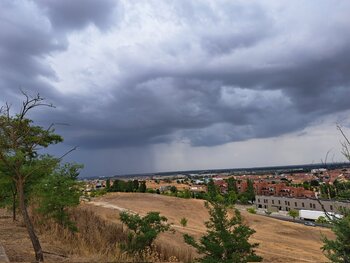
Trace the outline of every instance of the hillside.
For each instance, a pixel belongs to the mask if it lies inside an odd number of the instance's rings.
[[[158,242],[165,246],[170,246],[175,250],[179,250],[183,253],[190,253],[190,251],[194,254],[193,250],[184,243],[182,237],[182,233],[188,233],[198,238],[205,232],[204,222],[208,219],[208,215],[202,200],[188,199],[183,199],[153,194],[131,193],[112,193],[105,196],[98,198],[84,206],[88,207],[98,213],[103,217],[112,221],[118,221],[118,215],[117,211],[125,209],[145,215],[149,211],[158,211],[169,219],[169,222],[174,224],[175,234],[163,234]],[[247,223],[257,231],[253,236],[252,241],[260,243],[257,253],[264,258],[264,262],[321,262],[326,260],[320,249],[322,245],[321,234],[328,236],[332,236],[331,230],[317,227],[310,227],[290,222],[286,222],[263,216],[250,214],[245,211],[241,211]],[[184,228],[178,223],[182,217],[188,218],[188,225]]]

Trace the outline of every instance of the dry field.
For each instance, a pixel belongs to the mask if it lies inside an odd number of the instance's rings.
[[[153,194],[131,193],[112,193],[105,196],[100,197],[89,203],[82,205],[93,210],[105,218],[112,221],[118,222],[118,211],[125,209],[145,215],[148,211],[158,211],[169,219],[169,222],[174,224],[175,234],[168,233],[162,234],[157,243],[174,249],[174,252],[180,252],[195,255],[194,251],[182,241],[182,233],[188,233],[198,238],[205,232],[204,222],[208,219],[208,215],[202,200],[188,199],[183,199]],[[320,248],[322,246],[321,235],[332,236],[331,230],[317,227],[310,227],[295,223],[282,221],[258,215],[249,214],[245,211],[241,211],[247,223],[257,231],[253,236],[252,241],[260,243],[257,253],[263,257],[265,262],[324,262],[328,260],[322,255]],[[183,228],[179,222],[182,217],[186,217],[188,221],[187,227]]]
[[[12,220],[11,214],[4,209],[0,209],[0,244],[4,247],[7,254],[11,262],[34,262],[35,258],[35,255],[25,227],[20,221],[14,222]],[[54,242],[51,237],[43,235],[39,235],[39,237],[44,253],[45,260],[49,262],[89,262],[89,258],[79,257],[81,256],[69,255],[66,251],[69,249],[65,245],[60,242]]]
[[[176,181],[177,180],[174,180],[170,183],[165,182],[163,181],[159,181],[159,183],[157,183],[153,180],[146,180],[146,184],[147,188],[157,189],[162,186],[170,186],[168,185],[177,186],[175,187],[179,190],[189,189],[190,187],[189,185],[180,183],[179,185]]]

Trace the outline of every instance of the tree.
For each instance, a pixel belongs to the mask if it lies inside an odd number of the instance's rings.
[[[181,217],[180,224],[184,227],[186,227],[188,222],[187,218],[183,217],[182,219]]]
[[[231,177],[227,179],[228,188],[228,192],[234,191],[233,192],[236,194],[238,194],[238,191],[236,181],[233,177]]]
[[[110,179],[107,179],[106,182],[106,190],[109,191],[111,187],[111,183]]]
[[[293,210],[293,209],[289,211],[288,210],[288,215],[292,217],[293,219],[294,221],[295,219],[295,218],[299,216],[299,211],[297,210]]]
[[[31,97],[24,93],[25,99],[18,114],[12,115],[9,104],[5,105],[0,113],[0,160],[9,173],[7,175],[13,182],[16,186],[20,210],[35,252],[36,261],[43,261],[43,254],[41,246],[28,213],[25,200],[26,200],[25,189],[27,182],[33,178],[38,170],[43,168],[47,164],[41,163],[39,159],[43,148],[47,148],[49,145],[58,143],[62,141],[62,137],[54,133],[52,124],[48,129],[34,125],[32,120],[27,117],[28,113],[36,108],[44,106],[52,107],[52,105],[45,103],[43,98],[39,94],[35,97]]]
[[[203,257],[198,258],[197,261],[205,263],[212,263],[216,262],[229,263],[233,262],[237,263],[250,262],[259,262],[263,259],[260,256],[256,255],[254,249],[259,245],[256,243],[250,244],[249,241],[250,236],[256,232],[244,224],[243,224],[240,212],[236,209],[234,211],[235,214],[232,218],[228,219],[227,209],[225,205],[219,202],[215,202],[206,202],[205,205],[209,212],[210,217],[209,221],[205,223],[207,230],[206,235],[202,236],[199,243],[191,236],[185,233],[184,238],[185,242],[197,249],[198,253],[203,255]]]
[[[126,182],[125,192],[133,192],[133,190],[134,186],[133,181],[130,180]]]
[[[334,216],[329,214],[325,209],[321,201],[319,201],[324,212],[328,220],[332,225],[332,230],[336,236],[334,240],[329,239],[325,236],[323,239],[324,244],[322,248],[323,251],[327,257],[329,259],[333,262],[340,263],[350,263],[350,210],[345,208],[340,208],[339,211],[342,216],[340,217]],[[338,124],[337,128],[341,133],[344,139],[342,143],[342,152],[346,159],[350,161],[350,142],[348,138],[340,126]]]
[[[170,229],[170,224],[166,223],[168,218],[161,216],[159,212],[148,212],[146,216],[142,217],[138,214],[132,214],[125,212],[120,212],[120,220],[128,227],[131,232],[129,235],[128,241],[126,249],[131,252],[140,251],[144,250],[147,247],[151,247],[152,244],[157,237],[159,233],[167,231]]]
[[[144,193],[145,193],[147,189],[146,186],[146,182],[145,181],[141,181],[139,188],[139,192]]]
[[[76,230],[74,223],[70,219],[67,209],[78,205],[80,197],[82,193],[80,189],[82,185],[77,182],[77,178],[82,165],[72,164],[65,164],[65,165],[56,169],[52,174],[41,181],[36,187],[36,195],[39,200],[39,204],[38,211],[47,218],[51,218],[61,225],[70,229],[71,230]]]
[[[253,181],[249,179],[247,179],[247,188],[245,193],[248,200],[252,202],[256,201],[255,200],[255,193]]]
[[[139,186],[140,186],[139,182],[136,178],[136,180],[133,180],[133,192],[137,192],[139,190]]]
[[[177,191],[177,190],[176,186],[172,186],[171,185],[170,190],[172,193],[176,193]]]
[[[207,185],[207,189],[208,197],[209,200],[214,200],[216,199],[218,194],[219,194],[219,192],[213,180],[214,179],[210,179]]]
[[[333,216],[329,216],[327,213],[328,220],[332,225],[332,230],[336,237],[334,240],[329,239],[325,236],[323,239],[324,244],[322,248],[323,251],[327,257],[331,262],[342,263],[350,263],[350,209],[342,209],[341,212],[342,216],[341,218]]]

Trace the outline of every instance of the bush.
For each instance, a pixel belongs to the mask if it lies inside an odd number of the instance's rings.
[[[256,209],[253,207],[249,207],[251,208],[247,208],[247,211],[252,214],[256,214]]]
[[[288,213],[288,215],[292,217],[293,219],[294,221],[295,219],[295,218],[299,216],[299,211],[297,210],[290,210]]]
[[[181,217],[180,224],[184,227],[186,227],[188,222],[188,221],[184,216],[182,219]]]
[[[157,237],[159,233],[164,232],[170,229],[170,225],[166,223],[168,218],[161,216],[159,212],[148,212],[146,216],[142,217],[138,214],[134,215],[123,211],[120,215],[120,220],[125,224],[126,224],[130,231],[126,245],[122,248],[130,252],[139,252],[143,250],[152,246],[152,244]]]

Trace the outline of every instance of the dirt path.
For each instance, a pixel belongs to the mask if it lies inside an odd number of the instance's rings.
[[[206,209],[204,208],[202,200],[188,199],[184,199],[152,194],[130,193],[113,193],[96,199],[88,205],[92,207],[101,215],[105,215],[107,219],[118,221],[118,216],[112,211],[127,211],[144,215],[150,211],[158,211],[163,215],[167,217],[170,223],[174,224],[176,231],[175,235],[167,234],[161,236],[160,242],[172,246],[185,249],[189,249],[187,245],[183,242],[182,234],[188,233],[198,238],[204,234],[206,230],[204,222],[208,220],[208,214]],[[321,234],[328,236],[332,236],[331,230],[317,227],[311,227],[257,215],[253,215],[243,211],[241,211],[248,225],[255,229],[256,233],[252,236],[252,241],[260,244],[257,253],[263,257],[265,262],[323,262],[327,261],[320,249],[322,245]],[[182,217],[188,218],[188,225],[184,229],[179,223]]]

